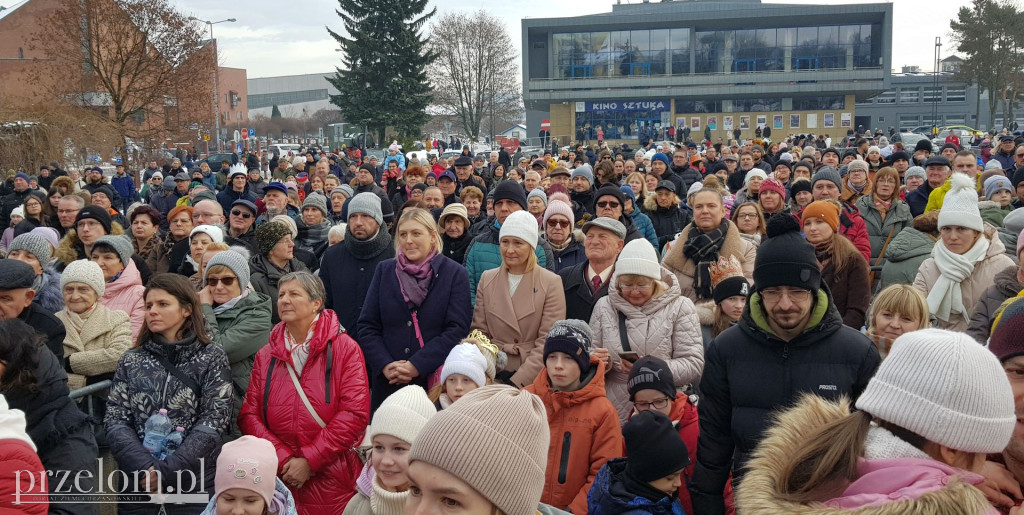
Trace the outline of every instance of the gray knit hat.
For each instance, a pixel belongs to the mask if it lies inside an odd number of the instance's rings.
[[[543,201],[546,207],[548,201],[547,196],[543,189],[538,187],[529,192],[527,199],[528,202],[531,198],[538,197]]]
[[[350,218],[353,214],[360,213],[371,217],[380,225],[384,224],[381,203],[381,199],[375,194],[371,192],[364,192],[356,195],[348,201],[348,215]]]
[[[214,255],[205,266],[203,273],[204,284],[211,268],[216,265],[222,265],[230,269],[238,279],[240,289],[244,292],[248,287],[250,280],[250,269],[246,258],[234,250],[226,250],[228,251],[219,252]]]
[[[102,270],[95,262],[85,259],[74,261],[68,264],[62,273],[60,281],[61,291],[67,284],[75,282],[82,283],[93,289],[96,293],[98,298],[103,297],[105,290],[105,282]]]
[[[323,195],[314,192],[307,195],[302,205],[302,211],[309,207],[312,207],[320,210],[325,218],[329,217],[330,215],[327,205],[327,199]]]
[[[38,234],[24,233],[15,237],[8,247],[8,255],[16,250],[22,250],[34,256],[39,262],[42,269],[48,268],[52,261],[52,251],[50,243],[44,238]]]
[[[575,169],[571,174],[570,179],[578,177],[582,177],[588,180],[588,181],[592,186],[594,183],[594,178],[593,171],[592,167],[588,164],[584,164]]]
[[[93,250],[98,246],[104,245],[114,250],[120,258],[123,266],[127,267],[132,255],[134,251],[132,243],[124,235],[107,235],[98,239],[93,246]]]
[[[543,493],[550,435],[545,408],[540,398],[533,394],[505,385],[490,385],[473,390],[448,408],[437,413],[424,426],[413,443],[408,462],[420,461],[433,465],[463,480],[507,515],[534,515]]]
[[[919,177],[926,180],[927,178],[925,170],[919,166],[912,166],[905,172],[904,177],[904,182],[909,178],[914,176]]]
[[[822,166],[813,176],[811,181],[812,183],[812,189],[814,184],[821,180],[825,180],[833,182],[836,185],[837,189],[842,189],[842,179],[839,171],[832,167],[828,166]]]

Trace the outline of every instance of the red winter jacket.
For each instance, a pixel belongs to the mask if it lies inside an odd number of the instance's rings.
[[[871,263],[871,246],[864,219],[860,215],[859,209],[854,206],[844,202],[839,202],[842,206],[839,228],[839,233],[848,239],[860,252],[865,258],[866,262]],[[799,222],[802,219],[803,208],[795,215]]]
[[[682,484],[678,492],[678,498],[687,515],[694,513],[692,502],[688,489],[688,485],[693,475],[696,459],[697,444],[699,433],[699,423],[697,406],[693,405],[687,395],[678,392],[669,417],[678,429],[681,438],[685,444],[690,458],[690,464],[683,471]],[[724,493],[728,515],[735,515],[735,503],[733,495],[732,482],[731,477],[725,486]],[[625,441],[623,438],[623,455],[626,455]],[[630,413],[630,417],[637,412],[635,410]]]
[[[334,311],[325,309],[321,314],[310,347],[310,354],[298,380],[314,409],[328,426],[322,428],[306,409],[292,382],[285,364],[292,361],[284,340],[285,323],[278,323],[272,331],[269,342],[256,355],[249,386],[237,423],[244,433],[269,440],[276,447],[281,469],[292,456],[306,458],[313,472],[311,479],[298,490],[290,487],[299,512],[321,515],[341,514],[355,490],[355,482],[362,465],[354,449],[362,440],[369,418],[370,396],[363,355],[357,343],[342,331]]]
[[[48,490],[45,470],[37,454],[29,444],[17,438],[2,438],[0,442],[0,514],[32,514],[45,515],[48,511],[49,505],[47,501]],[[16,492],[21,492],[21,504],[14,506]],[[22,433],[25,422],[23,417],[21,421]]]

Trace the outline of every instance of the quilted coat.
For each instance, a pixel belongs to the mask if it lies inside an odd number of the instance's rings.
[[[568,508],[572,513],[587,513],[587,495],[600,469],[609,459],[622,456],[622,435],[615,408],[606,400],[604,378],[605,373],[603,361],[592,355],[590,373],[581,377],[581,386],[575,391],[555,391],[551,387],[546,368],[542,369],[533,383],[523,390],[539,395],[545,406],[550,433],[544,489],[541,502],[560,509]]]
[[[290,488],[299,512],[318,515],[341,514],[355,491],[355,482],[362,465],[354,449],[361,443],[369,418],[369,392],[363,355],[358,345],[341,327],[333,310],[324,309],[321,313],[310,346],[309,356],[298,379],[311,405],[327,425],[322,428],[306,409],[290,378],[286,365],[291,363],[291,354],[286,347],[284,322],[277,324],[271,332],[270,342],[257,353],[246,398],[239,417],[239,426],[244,433],[266,439],[274,444],[279,460],[279,471],[290,458],[299,457],[308,460],[313,476],[300,489]]]
[[[145,289],[142,283],[141,276],[133,260],[129,260],[128,264],[117,279],[106,284],[104,294],[99,301],[111,310],[119,310],[128,314],[131,322],[131,331],[132,341],[136,340],[143,324],[145,315],[143,296]]]
[[[615,281],[610,281],[609,294],[597,301],[591,320],[594,348],[605,348],[610,351],[612,367],[605,380],[608,399],[616,408],[621,423],[625,423],[632,409],[627,388],[628,373],[622,369],[618,354],[623,350],[619,328],[619,313],[624,314],[631,349],[641,357],[649,355],[663,359],[669,364],[676,385],[680,387],[698,382],[704,366],[704,352],[700,322],[693,303],[690,299],[679,294],[679,286],[674,275],[663,267],[661,279],[669,285],[669,290],[638,308],[622,298]]]
[[[930,255],[937,238],[912,226],[906,228],[894,237],[886,251],[879,288],[883,289],[894,284],[912,284],[920,266]]]
[[[5,398],[0,395],[0,514],[46,515],[48,511],[48,502],[14,505],[16,492],[41,495],[46,495],[48,487],[44,468],[36,452],[34,444],[26,433],[26,418],[22,411],[9,409]],[[15,471],[31,471],[32,480],[26,472],[18,475]]]
[[[114,373],[122,355],[132,346],[130,321],[127,314],[119,310],[111,310],[98,301],[93,307],[93,311],[86,320],[81,333],[74,330],[70,324],[66,308],[54,314],[68,329],[64,341],[64,356],[70,360],[71,372],[68,373],[68,388],[72,390],[86,386],[88,377]]]
[[[692,223],[683,228],[675,242],[669,248],[663,260],[664,267],[674,274],[677,280],[681,294],[693,301],[698,300],[693,286],[695,269],[695,263],[684,254],[685,243],[690,231],[695,229]],[[734,256],[740,261],[744,276],[752,283],[752,277],[757,249],[752,243],[740,237],[739,228],[730,220],[724,242],[719,252],[720,257]]]
[[[781,474],[789,458],[811,434],[823,425],[849,415],[849,401],[835,402],[809,395],[801,398],[794,408],[779,415],[778,423],[767,432],[750,463],[750,469],[735,491],[740,513],[755,515],[793,514],[798,515],[836,515],[853,512],[866,515],[968,514],[997,513],[987,502],[983,493],[972,485],[982,482],[981,476],[954,469],[934,460],[910,459],[860,460],[857,467],[857,478],[846,486],[843,498],[831,499],[829,493],[823,493],[820,502],[802,504],[783,500],[780,486]],[[837,485],[838,492],[844,485]]]
[[[119,468],[129,473],[155,467],[161,472],[165,486],[175,486],[176,471],[188,471],[202,478],[204,490],[212,491],[216,460],[220,451],[222,434],[226,430],[231,412],[231,394],[230,371],[226,355],[221,347],[215,344],[204,344],[191,334],[187,334],[180,342],[166,342],[158,335],[125,353],[119,362],[108,397],[105,423],[108,443]],[[164,460],[157,460],[142,446],[147,418],[162,408],[166,408],[173,425],[185,428],[184,442],[175,453]],[[120,503],[118,508],[119,514],[158,513],[160,505]],[[199,395],[161,364],[161,355],[199,385]],[[202,505],[166,505],[167,513],[196,513],[202,510]]]
[[[971,311],[981,297],[985,288],[992,284],[996,274],[1010,266],[1014,266],[1012,259],[1005,254],[1005,248],[1001,240],[997,237],[995,228],[986,224],[983,237],[989,238],[990,242],[989,248],[984,258],[976,264],[970,277],[961,282],[962,300],[966,312],[962,317],[958,314],[951,314],[948,323],[937,319],[934,323],[934,327],[962,332],[968,330],[968,321]],[[912,286],[926,296],[941,274],[933,258],[929,257],[921,264]]]
[[[513,296],[509,295],[508,272],[503,268],[497,268],[484,272],[477,288],[476,301],[471,328],[480,330],[509,357],[506,371],[515,371],[510,380],[517,386],[522,387],[533,382],[543,367],[542,351],[547,334],[555,322],[565,318],[566,306],[563,285],[558,275],[538,266],[524,275]]]

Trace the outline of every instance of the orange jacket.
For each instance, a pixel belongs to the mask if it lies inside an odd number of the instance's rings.
[[[608,460],[622,455],[622,438],[617,411],[606,397],[604,380],[605,372],[603,362],[591,356],[591,373],[586,375],[580,388],[572,392],[556,392],[551,388],[545,367],[525,390],[539,396],[545,405],[550,431],[550,440],[544,490],[541,502],[560,509],[570,509],[574,514],[588,513],[587,495],[599,470]]]

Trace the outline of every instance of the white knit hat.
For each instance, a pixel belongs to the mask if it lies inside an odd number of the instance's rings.
[[[759,177],[763,180],[767,178],[767,174],[762,169],[758,168],[752,168],[745,176],[743,185],[746,186],[753,177]]]
[[[946,193],[938,218],[938,228],[952,225],[970,228],[981,232],[984,228],[984,223],[980,215],[978,204],[978,195],[973,180],[964,173],[953,173],[950,179],[952,188]]]
[[[509,236],[521,239],[535,249],[538,243],[539,232],[538,225],[536,218],[527,211],[516,211],[509,215],[501,226],[499,234],[499,239]]]
[[[373,415],[372,422],[367,431],[365,442],[370,442],[375,435],[385,435],[392,436],[411,444],[427,422],[437,411],[422,387],[415,385],[408,385],[387,397]]]
[[[189,236],[190,239],[197,234],[205,234],[211,238],[212,242],[217,243],[223,243],[224,239],[223,231],[219,227],[212,225],[199,225],[192,229]]]
[[[613,280],[622,275],[630,274],[643,276],[657,280],[661,280],[661,267],[654,247],[645,238],[638,238],[627,243],[619,255],[614,268]]]
[[[975,453],[1000,453],[1009,442],[1016,424],[1013,393],[1006,375],[994,354],[964,334],[940,329],[924,329],[904,334],[895,340],[891,350],[857,401],[856,408],[917,434],[931,441],[956,450]]]
[[[103,297],[105,290],[105,282],[102,270],[97,263],[83,259],[71,262],[67,265],[62,273],[60,280],[60,287],[62,291],[67,284],[75,282],[82,283],[92,288],[96,293],[98,298]]]
[[[475,383],[479,388],[486,385],[486,375],[487,361],[475,344],[469,343],[456,345],[450,352],[443,366],[440,380],[442,385],[451,374],[461,374],[467,377]]]

